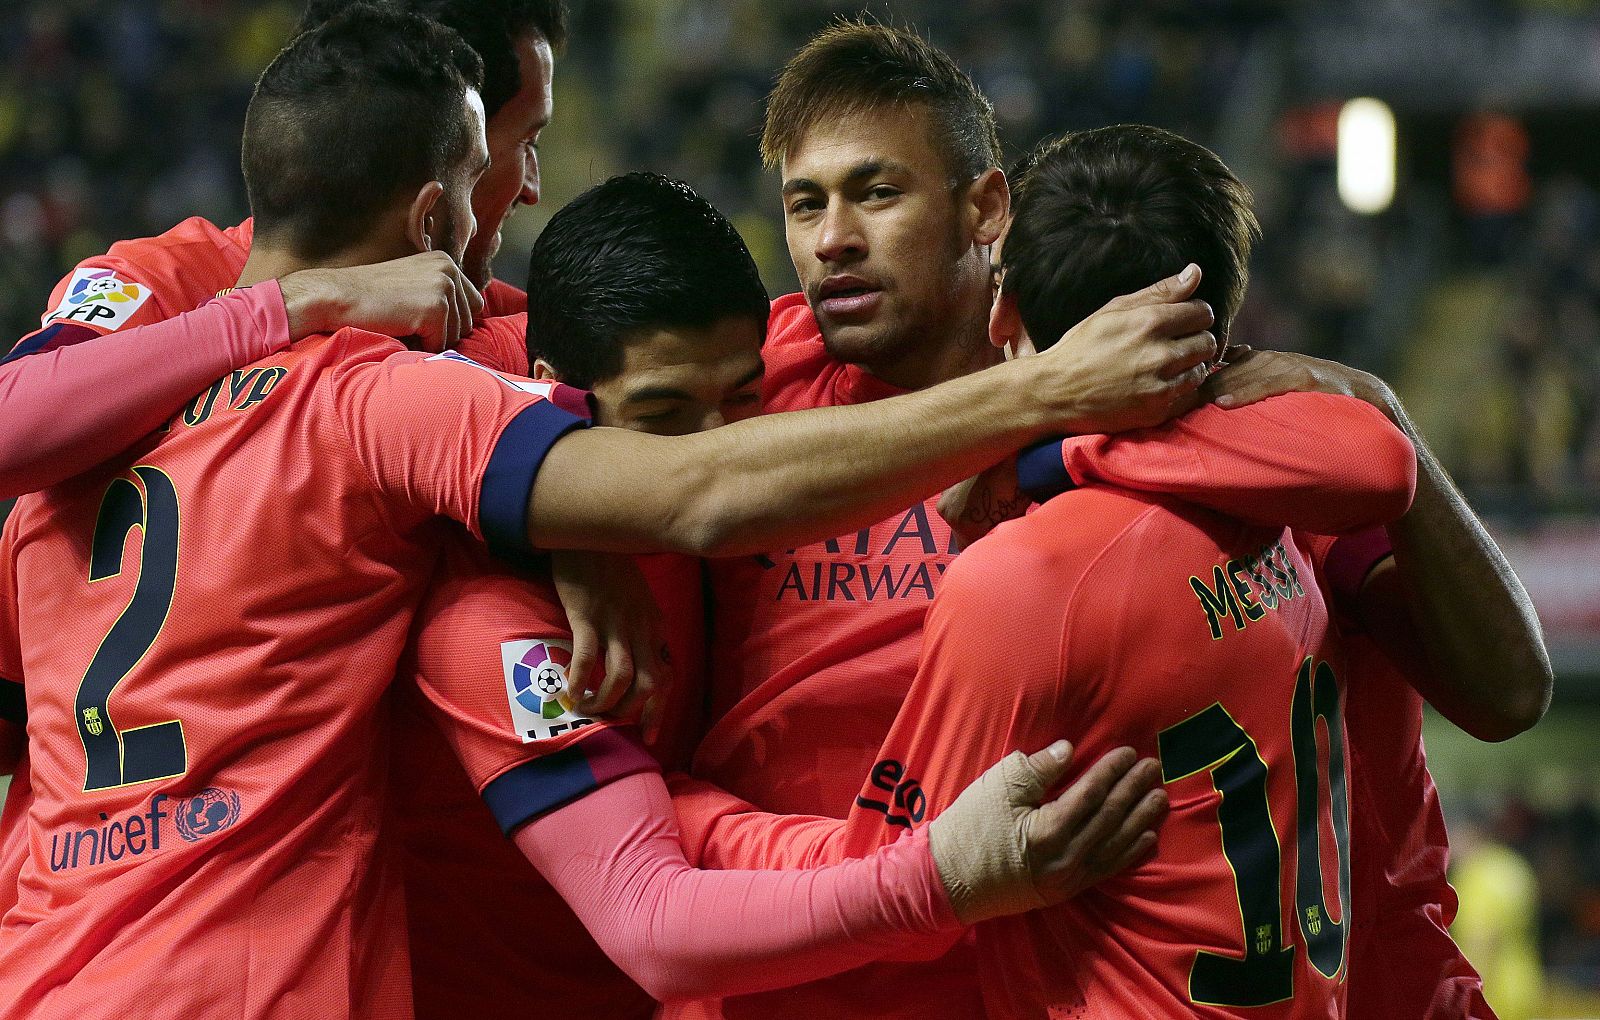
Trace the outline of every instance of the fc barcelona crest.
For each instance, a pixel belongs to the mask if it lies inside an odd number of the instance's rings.
[[[104,731],[104,722],[100,716],[98,707],[88,707],[83,709],[83,719],[85,727],[91,735],[98,736]]]
[[[1272,925],[1261,925],[1256,928],[1255,949],[1258,954],[1265,955],[1272,951],[1274,940],[1274,930]]]

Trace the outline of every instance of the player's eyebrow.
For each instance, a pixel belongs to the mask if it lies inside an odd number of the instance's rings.
[[[764,362],[760,362],[749,372],[738,380],[732,388],[735,390],[741,389],[753,382],[759,379],[764,375],[765,367]]]
[[[692,395],[683,390],[665,386],[646,386],[627,394],[624,402],[642,402],[656,400],[674,400],[689,401],[693,399]]]
[[[909,177],[913,172],[909,165],[893,160],[878,158],[869,158],[854,165],[846,175],[845,182],[850,183],[887,173]]]
[[[903,176],[910,176],[914,173],[911,167],[898,161],[873,157],[865,159],[851,166],[843,178],[843,183],[847,185],[887,173]],[[794,178],[785,182],[782,188],[782,194],[786,197],[796,192],[826,190],[817,182],[808,178]]]

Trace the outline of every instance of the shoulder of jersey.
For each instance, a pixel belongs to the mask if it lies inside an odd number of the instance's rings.
[[[54,333],[80,327],[101,335],[130,324],[150,300],[165,316],[197,307],[234,284],[248,255],[249,223],[225,231],[199,217],[187,219],[160,235],[116,242],[106,253],[83,260],[55,288],[52,305],[41,318],[43,333],[17,346],[19,352],[36,353],[40,343],[60,344],[63,340]]]
[[[473,332],[463,339],[457,350],[473,360],[487,367],[515,375],[526,376],[531,374],[526,345],[527,312],[486,317]]]
[[[327,356],[341,361],[352,360],[382,360],[392,356],[409,355],[418,360],[428,357],[427,353],[412,351],[395,338],[352,326],[345,326],[333,333],[325,344],[320,341],[315,343],[303,342],[295,345],[292,350],[307,353],[324,349]]]
[[[993,536],[1014,535],[1009,541],[1013,546],[1025,544],[1068,552],[1103,548],[1109,543],[1139,527],[1148,511],[1163,504],[1161,500],[1134,491],[1099,485],[1087,485],[1056,496],[1028,516],[1000,525]]]
[[[198,267],[217,266],[222,274],[236,277],[238,268],[248,256],[249,230],[246,224],[225,230],[200,217],[190,217],[159,235],[115,242],[104,258],[123,261],[149,274],[189,272]],[[218,256],[222,256],[224,264],[218,267]],[[222,288],[211,288],[212,292]]]
[[[807,340],[821,340],[820,328],[810,307],[802,293],[792,293],[780,297],[773,301],[770,309],[767,336],[767,344],[803,342]]]
[[[509,316],[527,312],[527,294],[515,286],[498,279],[492,279],[484,289],[485,315],[489,317]]]

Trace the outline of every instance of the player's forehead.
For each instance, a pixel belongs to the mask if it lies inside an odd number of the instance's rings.
[[[812,118],[779,164],[785,191],[804,186],[837,187],[877,170],[902,176],[943,180],[947,175],[944,157],[935,142],[934,113],[924,104],[886,104],[841,110]]]
[[[465,97],[467,142],[467,163],[476,170],[487,158],[488,152],[486,132],[486,120],[482,98],[478,91],[469,89]]]
[[[492,132],[520,136],[542,129],[553,116],[553,53],[547,40],[536,32],[513,39],[513,50],[517,59],[520,86],[518,91],[490,116],[489,125]]]
[[[730,315],[707,326],[664,326],[635,331],[626,340],[622,368],[614,382],[620,389],[636,394],[669,387],[695,393],[718,392],[745,384],[760,375],[762,367],[760,352],[764,323],[754,319]]]

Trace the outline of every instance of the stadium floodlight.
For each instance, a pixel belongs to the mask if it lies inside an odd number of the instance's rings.
[[[1383,101],[1372,98],[1357,98],[1345,103],[1339,114],[1337,134],[1337,186],[1339,195],[1346,207],[1359,214],[1372,215],[1386,210],[1393,200],[1396,175],[1396,127],[1392,111]]]

